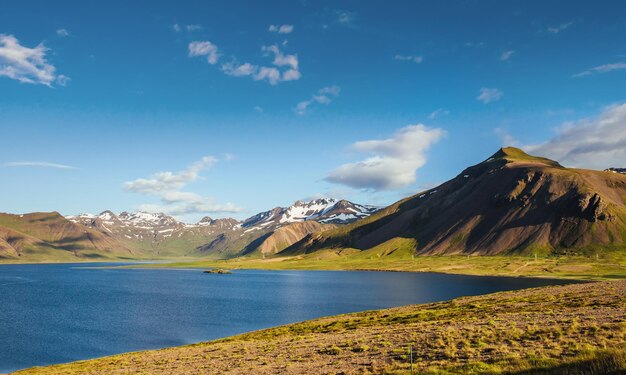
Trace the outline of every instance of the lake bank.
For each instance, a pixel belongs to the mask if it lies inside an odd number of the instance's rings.
[[[8,265],[0,268],[0,367],[0,372],[35,366],[74,361],[132,351],[162,348],[212,340],[242,333],[320,317],[360,311],[447,300],[460,296],[475,295],[547,285],[565,284],[569,281],[551,279],[484,277],[428,273],[370,272],[234,270],[230,275],[203,273],[201,269],[128,269],[99,263],[88,264]]]
[[[626,369],[626,326],[624,311],[626,304],[626,280],[545,287],[455,299],[451,301],[422,305],[416,305],[323,318],[249,333],[211,342],[153,351],[131,353],[55,366],[23,370],[16,374],[100,374],[137,372],[183,374],[203,372],[235,373],[252,372],[260,374],[281,373],[291,374],[312,373],[409,373],[410,363],[409,347],[412,347],[414,370],[418,373],[457,373],[480,372],[484,373],[569,370],[597,374]]]
[[[212,268],[235,269],[296,270],[347,270],[374,271],[427,272],[481,276],[501,276],[558,278],[584,280],[605,280],[626,278],[626,259],[618,254],[610,254],[605,258],[598,258],[579,256],[545,257],[499,256],[435,256],[375,257],[367,258],[351,255],[343,255],[330,252],[301,256],[263,259],[251,258],[236,258],[228,260],[202,260],[166,262],[141,266],[147,268]]]

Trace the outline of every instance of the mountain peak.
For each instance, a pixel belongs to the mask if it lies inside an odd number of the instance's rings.
[[[562,166],[557,162],[547,158],[539,157],[531,155],[519,148],[510,146],[500,148],[496,153],[486,160],[486,162],[500,161],[504,161],[506,163],[510,163],[514,162],[525,163],[540,164],[552,167],[562,168]]]

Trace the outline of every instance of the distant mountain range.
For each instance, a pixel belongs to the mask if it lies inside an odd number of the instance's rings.
[[[34,260],[64,260],[109,258],[128,259],[200,256],[213,258],[290,256],[321,251],[361,251],[373,249],[379,254],[406,253],[432,255],[464,254],[483,255],[508,254],[556,254],[597,251],[626,245],[626,177],[624,169],[616,168],[600,171],[565,168],[555,161],[529,155],[516,148],[503,148],[483,162],[465,169],[459,175],[435,188],[421,192],[382,209],[329,198],[296,202],[288,207],[277,207],[241,221],[231,218],[213,219],[207,216],[194,224],[183,223],[163,213],[123,212],[117,215],[107,210],[95,216],[86,214],[64,218],[57,213],[37,213],[22,215],[0,214],[0,258]]]
[[[242,255],[270,255],[282,250],[310,233],[320,230],[334,228],[333,224],[344,225],[375,212],[378,208],[330,198],[323,198],[310,201],[298,201],[288,207],[279,207],[260,213],[242,221],[231,218],[213,219],[205,216],[196,224],[187,224],[163,213],[123,212],[117,215],[109,210],[96,215],[84,214],[64,218],[57,213],[18,215],[3,214],[0,218],[0,257],[8,258],[25,256],[37,258],[41,252],[53,257],[56,250],[62,250],[61,257],[82,256],[88,252],[95,258],[99,253],[103,256],[151,257],[205,256],[217,258],[224,258]],[[32,235],[38,233],[50,233],[52,237]],[[68,232],[72,233],[69,238],[61,235]]]

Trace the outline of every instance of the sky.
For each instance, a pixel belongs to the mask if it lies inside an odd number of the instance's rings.
[[[466,167],[483,161],[503,146],[516,146],[534,154],[550,157],[569,167],[590,168],[626,167],[626,3],[620,1],[157,1],[24,1],[3,3],[0,19],[0,212],[57,211],[64,214],[134,211],[164,212],[191,223],[204,216],[244,218],[273,207],[289,205],[296,201],[331,196],[380,207],[441,183],[459,174]]]

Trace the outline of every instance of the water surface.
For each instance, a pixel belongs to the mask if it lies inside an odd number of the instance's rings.
[[[33,366],[67,362],[131,351],[166,347],[204,341],[268,327],[330,315],[411,304],[446,300],[461,296],[565,283],[557,280],[520,278],[483,277],[422,273],[330,271],[276,271],[244,270],[228,275],[205,274],[198,270],[104,269],[85,268],[85,264],[47,264],[43,265],[0,265],[0,373]]]

